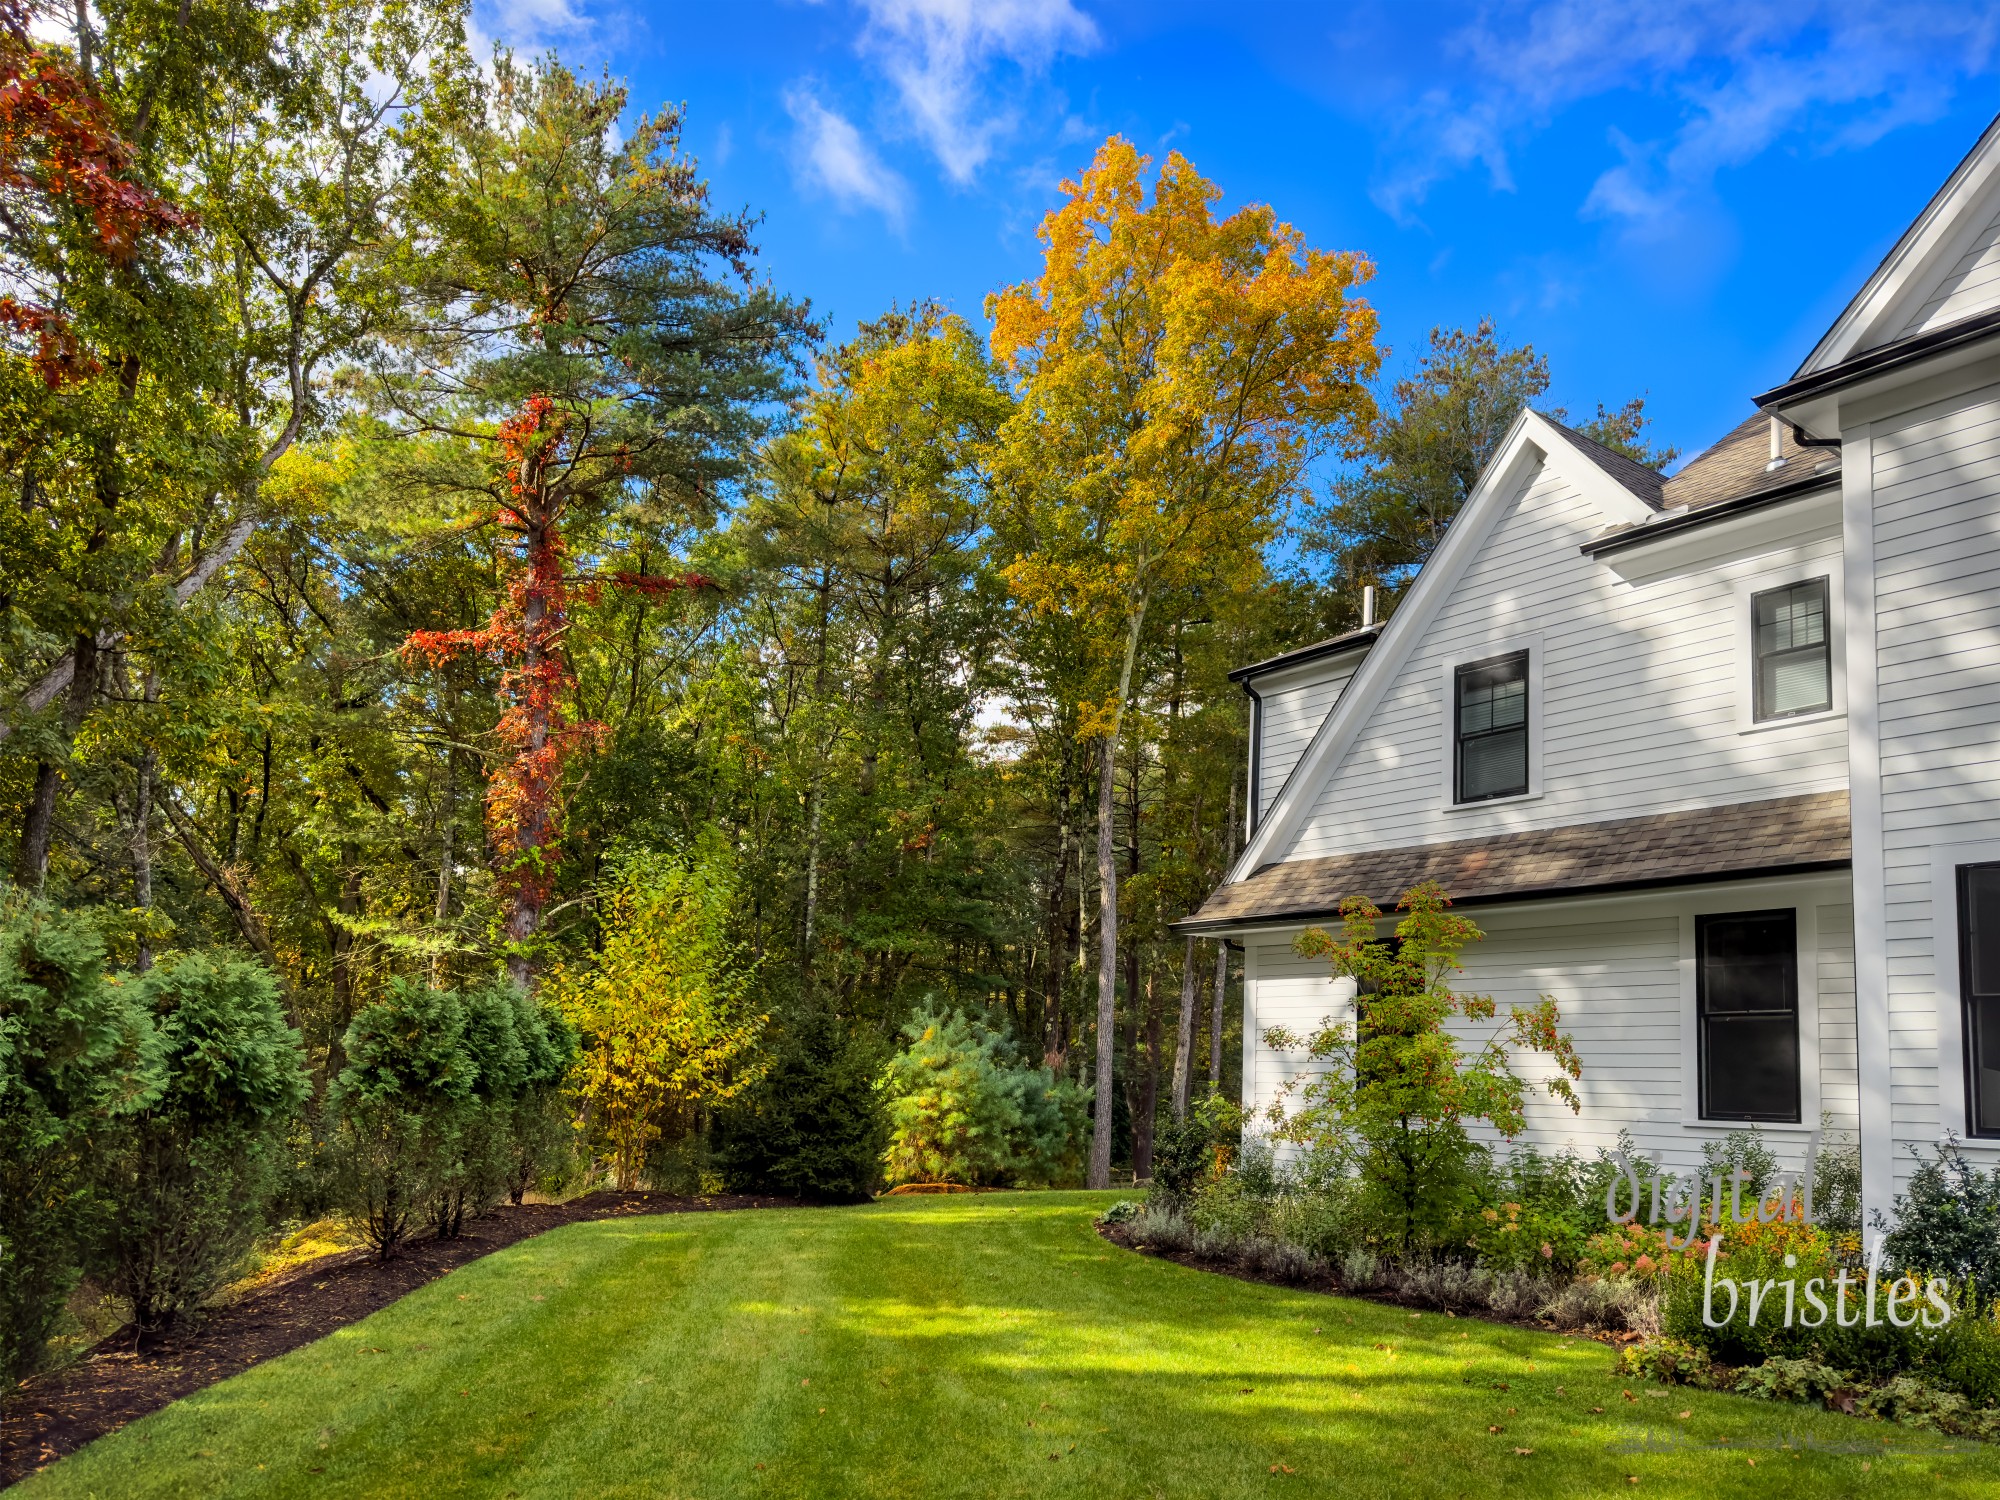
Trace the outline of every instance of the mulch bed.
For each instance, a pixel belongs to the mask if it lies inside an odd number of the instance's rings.
[[[1343,1286],[1335,1277],[1322,1273],[1302,1278],[1287,1278],[1252,1268],[1236,1261],[1222,1261],[1135,1243],[1126,1225],[1096,1225],[1100,1237],[1134,1253],[1173,1262],[1184,1267],[1291,1290],[1302,1290],[1421,1311],[1556,1334],[1567,1339],[1588,1340],[1619,1348],[1639,1340],[1640,1335],[1628,1331],[1597,1328],[1557,1329],[1537,1319],[1505,1318],[1487,1308],[1447,1311],[1432,1303],[1385,1290],[1359,1290]]]
[[[189,1333],[138,1353],[116,1334],[79,1363],[32,1379],[0,1402],[0,1487],[6,1487],[93,1440],[178,1399],[364,1318],[457,1267],[538,1234],[568,1224],[640,1215],[799,1206],[796,1199],[742,1195],[692,1198],[645,1192],[598,1192],[564,1204],[505,1205],[468,1225],[459,1239],[413,1241],[385,1264],[364,1249],[312,1261],[213,1313]]]

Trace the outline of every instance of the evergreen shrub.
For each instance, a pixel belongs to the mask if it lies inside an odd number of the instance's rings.
[[[126,987],[151,1021],[160,1083],[143,1108],[121,1115],[99,1134],[93,1153],[93,1178],[103,1211],[94,1218],[85,1265],[100,1283],[129,1302],[133,1326],[143,1338],[163,1333],[204,1304],[242,1260],[266,1222],[265,1209],[277,1177],[284,1141],[307,1090],[303,1042],[286,1017],[275,980],[261,962],[192,952],[169,958]]]
[[[770,1041],[771,1070],[718,1112],[714,1135],[716,1164],[731,1191],[781,1194],[825,1202],[851,1202],[869,1198],[881,1181],[883,1153],[889,1142],[887,1103],[875,1084],[884,1062],[882,1045],[871,1036],[820,1009],[804,1009],[779,1023]]]
[[[0,923],[0,1375],[12,1383],[40,1368],[80,1271],[80,1241],[97,1206],[87,1171],[92,1133],[149,1102],[161,1087],[158,1047],[149,1019],[130,986],[104,974],[103,939],[89,919],[38,904],[18,909]]]
[[[905,1027],[906,1047],[890,1059],[877,1083],[887,1102],[891,1131],[884,1172],[890,1182],[952,1182],[969,1186],[1060,1184],[1076,1175],[1085,1097],[1080,1089],[1040,1065],[1019,1060],[1005,1037],[972,1017],[958,1012],[927,1011]]]

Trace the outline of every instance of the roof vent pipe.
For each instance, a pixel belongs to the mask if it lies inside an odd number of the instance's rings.
[[[1772,471],[1784,465],[1786,461],[1781,448],[1781,425],[1779,417],[1773,416],[1769,419],[1769,458],[1765,467],[1767,472]]]
[[[1362,593],[1362,607],[1361,628],[1365,630],[1373,628],[1375,620],[1376,591],[1374,585],[1366,585]]]

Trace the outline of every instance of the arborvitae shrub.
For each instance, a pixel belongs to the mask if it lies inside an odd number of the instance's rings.
[[[392,980],[379,1000],[359,1011],[342,1039],[347,1062],[329,1094],[337,1125],[342,1200],[379,1256],[388,1257],[453,1189],[459,1175],[461,1145],[480,1071],[466,1040],[466,1009],[458,994],[433,990],[415,980]]]
[[[146,1106],[116,1121],[94,1141],[93,1176],[105,1210],[94,1222],[88,1264],[94,1276],[131,1303],[133,1324],[142,1336],[162,1333],[203,1304],[238,1265],[260,1229],[290,1125],[306,1092],[303,1046],[285,1014],[274,978],[260,963],[195,952],[170,959],[127,986],[152,1020],[162,1084]]]
[[[104,944],[90,921],[36,904],[0,922],[0,1373],[10,1382],[39,1369],[79,1272],[79,1239],[98,1204],[88,1188],[88,1135],[148,1101],[161,1085],[153,1030],[131,987],[103,975]]]

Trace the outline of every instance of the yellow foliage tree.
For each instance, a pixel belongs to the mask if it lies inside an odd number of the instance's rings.
[[[1016,379],[1018,404],[994,447],[993,473],[1005,492],[1015,550],[1005,575],[1014,594],[1031,613],[1073,621],[1093,663],[1080,722],[1098,744],[1100,946],[1095,1121],[1089,1183],[1108,1186],[1117,949],[1117,874],[1112,854],[1116,752],[1150,611],[1167,594],[1189,597],[1248,579],[1316,453],[1355,434],[1374,414],[1367,383],[1380,367],[1376,313],[1355,291],[1374,271],[1360,254],[1314,250],[1266,205],[1216,217],[1221,190],[1173,152],[1147,192],[1150,159],[1114,136],[1040,227],[1046,262],[1041,277],[989,297],[993,353]]]
[[[625,1191],[637,1186],[649,1148],[664,1136],[684,1134],[694,1126],[697,1111],[731,1098],[761,1078],[769,1064],[758,1051],[768,1016],[752,1014],[745,1000],[753,966],[725,934],[733,881],[725,858],[708,850],[687,859],[649,852],[627,858],[606,896],[604,949],[587,970],[558,970],[549,981],[556,1004],[578,1030],[583,1046],[571,1080],[610,1151],[616,1184]]]

